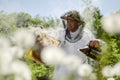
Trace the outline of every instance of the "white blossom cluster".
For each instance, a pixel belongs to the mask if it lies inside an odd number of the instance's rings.
[[[10,35],[11,40],[8,39],[4,37],[0,37],[0,80],[10,80],[8,79],[12,76],[14,80],[31,80],[31,72],[26,63],[21,60],[20,59],[22,58],[26,51],[27,50],[33,46],[35,39],[32,33],[31,34],[28,30],[24,29],[19,29],[21,30],[17,30],[11,37]],[[6,77],[7,76],[9,77]]]
[[[116,33],[114,34],[120,33],[120,14],[118,13],[113,13],[115,14],[111,14],[108,16],[103,17],[102,20],[103,29],[107,32],[110,33]]]
[[[120,76],[120,62],[119,62],[112,67],[112,66],[107,66],[102,69],[102,74],[103,74],[103,76],[104,76],[111,79],[110,79],[107,80],[115,80],[112,77],[114,77],[114,76]],[[112,79],[111,78],[112,78]]]
[[[74,55],[66,55],[65,50],[64,52],[61,48],[57,47],[47,47],[45,48],[44,48],[41,54],[42,54],[42,58],[43,62],[49,66],[54,66],[63,65],[68,69],[69,73],[74,73],[72,72],[78,73],[76,74],[83,77],[87,77],[92,78],[89,80],[96,80],[96,78],[97,78],[95,73],[93,73],[93,67],[88,64],[85,63],[83,64],[81,59]]]

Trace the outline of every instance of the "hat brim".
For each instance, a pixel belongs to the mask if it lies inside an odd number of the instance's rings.
[[[78,22],[82,22],[84,21],[74,19],[74,18],[62,16],[59,18],[66,20],[74,20]]]

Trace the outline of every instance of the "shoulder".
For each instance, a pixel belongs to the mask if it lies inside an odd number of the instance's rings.
[[[95,39],[95,35],[91,32],[93,31],[91,31],[87,28],[84,28],[83,31],[83,35],[86,36],[91,39]]]
[[[85,34],[92,34],[92,33],[88,28],[84,28],[83,31]]]

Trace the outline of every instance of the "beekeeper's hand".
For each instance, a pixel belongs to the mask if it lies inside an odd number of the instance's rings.
[[[88,45],[89,48],[97,50],[101,50],[100,47],[101,47],[99,41],[97,40],[91,40]]]

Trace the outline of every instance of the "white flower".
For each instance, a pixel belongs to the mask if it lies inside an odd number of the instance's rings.
[[[4,75],[7,75],[11,73],[11,69],[10,71],[11,65],[13,58],[10,52],[8,51],[10,50],[2,52],[2,54],[0,56],[0,73]]]
[[[2,37],[0,37],[0,53],[1,55],[1,51],[5,51],[10,48],[10,43],[6,38]]]
[[[91,76],[91,74],[93,70],[93,68],[88,64],[82,64],[79,66],[78,73],[79,75],[83,77],[88,77],[90,74]]]
[[[41,57],[43,61],[44,62],[48,65],[55,65],[60,64],[60,63],[63,58],[65,54],[65,52],[61,49],[57,47],[45,47],[41,53]]]
[[[113,78],[109,78],[106,80],[116,80]]]
[[[20,80],[21,77],[21,80],[31,80],[31,72],[28,67],[24,62],[20,61],[17,61],[17,60],[13,62],[11,66],[12,73],[14,74],[16,79],[14,80]]]
[[[0,73],[4,75],[10,74],[11,72],[9,68],[10,68],[11,63],[13,59],[13,57],[10,52],[10,42],[5,38],[1,37],[0,40]]]
[[[15,47],[11,47],[11,49],[9,50],[11,50],[10,54],[15,58],[13,59],[22,58],[24,54],[24,53],[23,49],[17,46],[13,46]]]
[[[35,37],[34,37],[33,33],[32,33],[26,29],[21,29],[17,31],[16,31],[13,36],[12,39],[13,42],[18,46],[23,48],[24,49],[28,48],[26,49],[28,49],[32,47],[35,41]]]
[[[120,76],[120,62],[116,63],[118,64],[115,64],[112,70],[113,74],[117,76]]]
[[[120,33],[120,15],[115,13],[113,14],[112,14],[106,17],[103,17],[102,20],[103,29],[107,32],[110,33]]]
[[[103,68],[102,71],[103,76],[107,77],[111,77],[115,75],[113,74],[112,70],[113,68],[111,66],[107,66]]]

